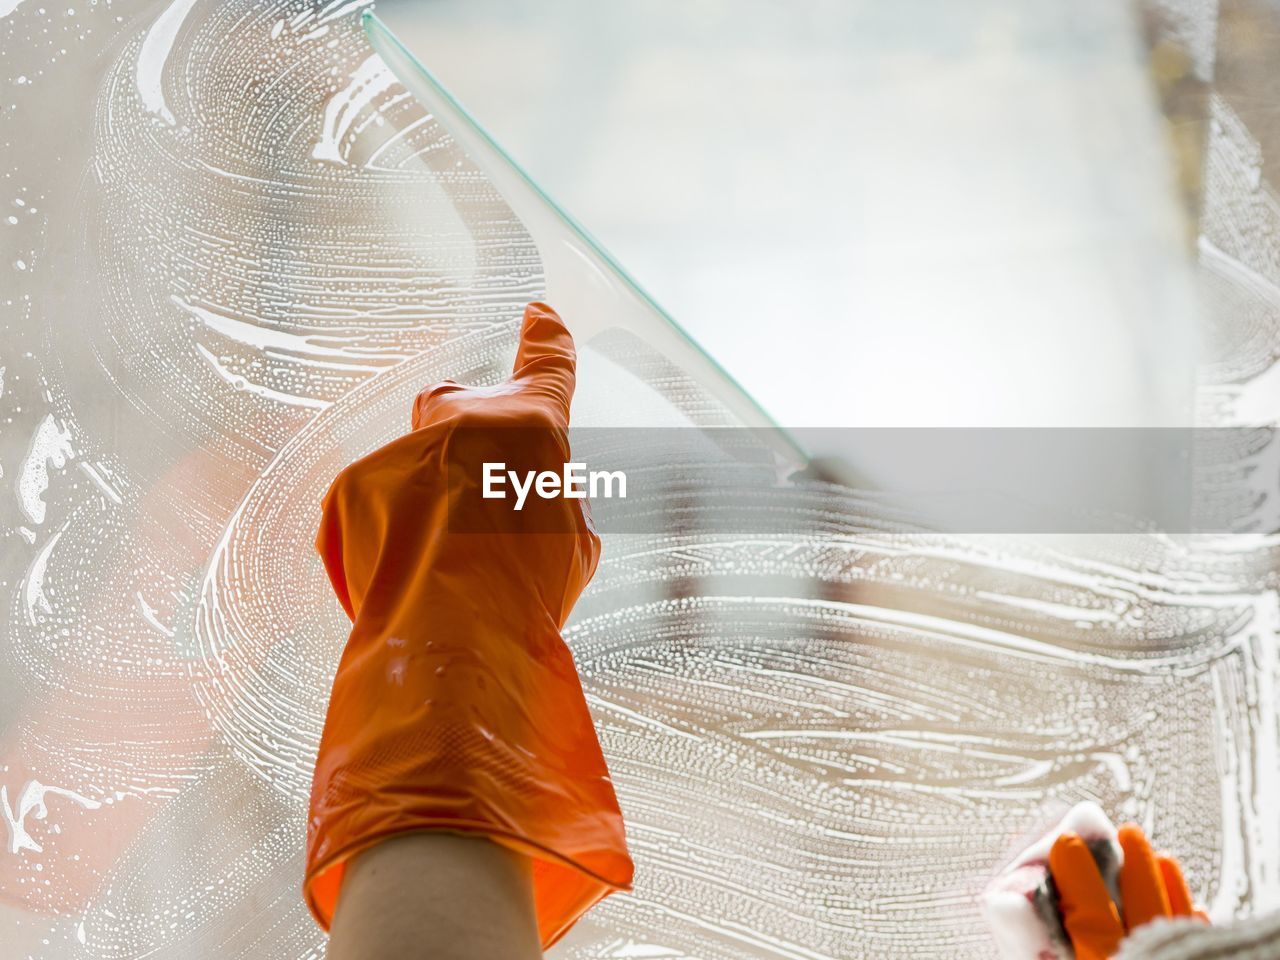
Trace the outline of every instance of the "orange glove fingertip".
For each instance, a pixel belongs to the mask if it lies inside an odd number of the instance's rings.
[[[1195,914],[1190,892],[1183,873],[1177,860],[1169,856],[1161,854],[1156,856],[1156,863],[1167,897],[1172,916],[1191,916]]]
[[[1118,838],[1124,854],[1124,863],[1120,871],[1119,883],[1125,928],[1130,931],[1158,917],[1171,915],[1170,904],[1156,859],[1144,832],[1137,824],[1127,823],[1118,828]]]
[[[1105,960],[1118,950],[1124,931],[1118,910],[1112,900],[1089,848],[1078,834],[1067,832],[1057,838],[1050,851],[1049,866],[1059,897],[1064,927],[1071,940],[1077,960]]]

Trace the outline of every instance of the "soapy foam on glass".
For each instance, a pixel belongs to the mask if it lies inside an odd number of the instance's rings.
[[[412,394],[433,380],[499,383],[509,365],[520,307],[545,293],[540,250],[451,139],[372,58],[354,20],[360,4],[104,3],[45,9],[26,1],[0,8],[6,96],[0,367],[4,619],[0,688],[0,940],[35,957],[319,957],[324,947],[298,896],[303,810],[329,681],[346,629],[311,549],[320,492],[341,466],[404,430]],[[801,483],[779,489],[766,508],[794,520],[794,533],[731,537],[701,531],[699,505],[657,483],[647,496],[678,520],[666,534],[610,538],[600,571],[566,631],[593,708],[639,864],[636,893],[596,909],[561,947],[563,957],[833,958],[990,956],[996,950],[978,903],[989,877],[1048,812],[1090,798],[1115,818],[1159,819],[1162,842],[1186,864],[1195,895],[1219,918],[1278,905],[1279,828],[1261,800],[1277,792],[1275,539],[1092,538],[1081,543],[930,535],[881,512],[874,497],[834,485]],[[1274,329],[1265,323],[1280,231],[1262,160],[1275,152],[1234,87],[1210,96],[1199,253],[1225,342],[1201,392],[1212,423],[1274,419]],[[706,425],[734,422],[713,396],[627,330],[583,341],[578,422],[606,424],[624,412]],[[1169,6],[1168,36],[1201,51],[1214,28]],[[1192,63],[1200,83],[1230,76],[1232,47]]]

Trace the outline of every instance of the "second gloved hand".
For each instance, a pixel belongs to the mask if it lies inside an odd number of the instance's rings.
[[[1120,826],[1118,834],[1124,860],[1118,876],[1121,907],[1113,901],[1093,856],[1084,840],[1074,832],[1063,833],[1054,843],[1049,858],[1049,869],[1058,894],[1063,923],[1078,960],[1105,960],[1116,953],[1128,932],[1159,917],[1198,916],[1207,920],[1204,914],[1194,909],[1185,879],[1177,861],[1170,857],[1155,854],[1141,828],[1131,823]]]

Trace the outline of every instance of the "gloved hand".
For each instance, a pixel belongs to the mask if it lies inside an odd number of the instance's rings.
[[[559,631],[597,566],[601,545],[583,499],[531,497],[518,513],[512,499],[484,499],[484,463],[501,461],[522,471],[560,470],[569,459],[568,426],[575,376],[574,342],[557,314],[543,302],[526,306],[512,378],[494,387],[467,387],[448,380],[422,390],[413,404],[411,430],[341,470],[325,496],[317,546],[335,592],[354,623],[337,671],[315,769],[308,832],[305,896],[318,922],[328,928],[348,858],[381,838],[415,830],[439,829],[481,834],[531,857],[537,914],[544,948],[557,940],[585,910],[607,893],[629,887],[633,875],[620,812],[575,666]]]
[[[1063,923],[1074,949],[1077,960],[1106,960],[1119,950],[1121,942],[1128,932],[1158,917],[1197,916],[1207,922],[1207,916],[1193,907],[1190,894],[1179,864],[1171,857],[1154,854],[1142,828],[1130,823],[1119,827],[1118,836],[1125,859],[1119,873],[1119,892],[1123,910],[1118,909],[1084,840],[1077,833],[1067,832],[1058,837],[1050,851],[1049,869],[1058,893]]]

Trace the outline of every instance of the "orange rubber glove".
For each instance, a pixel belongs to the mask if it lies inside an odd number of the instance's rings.
[[[1109,893],[1096,863],[1085,842],[1078,834],[1067,832],[1057,838],[1050,852],[1049,867],[1058,895],[1064,927],[1072,943],[1077,960],[1106,960],[1114,955],[1128,932],[1158,917],[1196,916],[1208,922],[1206,915],[1193,909],[1190,894],[1179,864],[1171,857],[1154,854],[1144,833],[1136,824],[1128,823],[1119,827],[1118,836],[1125,859],[1119,873],[1120,898],[1124,911],[1117,908]]]
[[[312,786],[304,892],[315,919],[328,929],[348,858],[391,834],[430,829],[482,834],[532,857],[535,903],[544,948],[562,936],[583,912],[609,892],[629,888],[633,869],[616,798],[573,660],[559,632],[598,563],[600,543],[582,499],[530,497],[520,513],[509,499],[482,499],[484,461],[560,472],[569,459],[568,426],[577,360],[571,336],[550,306],[536,302],[526,306],[513,376],[498,387],[468,387],[447,381],[422,390],[413,404],[411,431],[342,469],[325,494],[317,546],[337,597],[354,623],[336,673]]]

